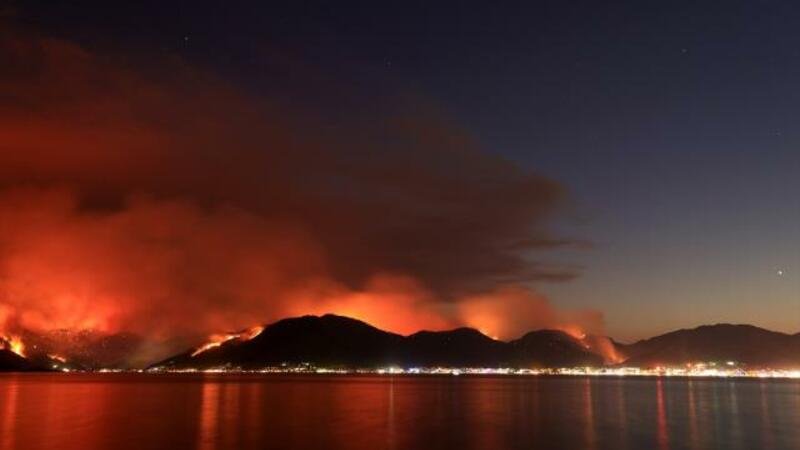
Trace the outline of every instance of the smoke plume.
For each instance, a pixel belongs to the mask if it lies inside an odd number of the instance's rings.
[[[68,42],[11,30],[0,37],[0,215],[0,326],[35,330],[88,329],[109,332],[129,331],[160,338],[240,328],[294,314],[333,312],[355,316],[399,332],[469,325],[504,338],[534,327],[562,326],[601,327],[599,314],[560,312],[525,285],[538,280],[568,280],[575,271],[529,259],[535,251],[565,244],[547,232],[547,222],[563,202],[564,190],[559,184],[482,151],[470,137],[423,101],[405,98],[366,115],[343,112],[334,124],[313,110],[254,97],[187,63],[164,57],[127,58],[90,51]]]

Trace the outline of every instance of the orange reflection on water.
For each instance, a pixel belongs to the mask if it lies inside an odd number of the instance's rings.
[[[694,383],[690,378],[687,385],[688,399],[687,401],[688,405],[688,417],[689,437],[691,448],[694,449],[699,448],[697,424],[697,419],[696,402],[694,392]]]
[[[15,428],[15,420],[17,416],[18,386],[16,380],[11,380],[7,385],[4,393],[2,397],[2,419],[0,431],[0,450],[10,450],[14,448],[16,435]]]
[[[246,425],[243,414],[240,414],[240,408],[243,390],[243,383],[223,383],[222,404],[221,431],[220,436],[222,439],[221,444],[223,448],[241,448],[244,429]]]
[[[586,419],[585,438],[585,449],[594,449],[596,444],[597,437],[595,428],[593,400],[592,395],[592,379],[588,376],[584,381],[583,386],[584,408],[584,414]]]
[[[475,443],[477,448],[493,449],[498,448],[505,448],[509,447],[504,441],[502,432],[507,418],[504,414],[509,398],[505,390],[506,386],[503,382],[494,383],[489,379],[479,378],[475,379],[461,379],[456,387],[466,393],[470,399],[470,403],[467,407],[472,408],[475,412],[473,427],[477,430]]]
[[[246,389],[244,398],[247,406],[247,420],[246,439],[248,447],[257,446],[259,442],[260,432],[263,425],[262,411],[260,402],[262,401],[263,393],[262,383],[249,383]]]
[[[464,450],[506,448],[612,449],[617,450],[644,448],[650,450],[717,448],[799,448],[794,444],[800,441],[800,385],[764,381],[759,395],[758,384],[688,380],[621,380],[594,378],[438,377],[308,376],[234,376],[170,375],[160,376],[77,374],[68,376],[45,374],[18,376],[0,376],[0,450],[141,450],[146,448],[212,450],[256,450],[264,448],[311,450],[323,449],[346,450],[456,448]],[[716,405],[711,400],[716,390],[726,394]],[[738,392],[728,394],[724,386]]]
[[[220,401],[220,384],[216,382],[210,381],[202,384],[200,420],[198,443],[198,450],[211,450],[215,449],[219,433],[218,432]]]
[[[626,439],[628,431],[627,427],[628,421],[626,412],[627,408],[625,397],[625,392],[623,384],[626,382],[621,378],[616,380],[616,393],[615,397],[617,401],[617,418],[619,426],[619,437],[620,441],[619,448],[627,448],[627,441]]]
[[[396,435],[395,424],[396,420],[395,413],[395,381],[393,376],[389,381],[388,390],[387,413],[387,449],[393,450],[396,446]]]
[[[665,407],[664,390],[663,382],[661,378],[657,378],[657,440],[659,449],[664,450],[669,449],[669,434],[667,426],[667,420]]]
[[[767,394],[765,392],[767,387],[766,383],[763,379],[760,383],[760,400],[762,424],[761,428],[762,430],[762,441],[764,448],[774,448],[774,441],[772,431],[772,423]]]

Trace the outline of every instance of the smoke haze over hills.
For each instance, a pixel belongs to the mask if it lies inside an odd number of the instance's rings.
[[[471,325],[497,337],[507,337],[531,328],[556,327],[602,332],[602,314],[596,311],[560,311],[529,285],[540,280],[569,280],[577,275],[576,269],[531,259],[536,251],[577,243],[551,235],[546,225],[565,201],[565,187],[483,151],[466,133],[424,100],[404,96],[373,110],[374,115],[346,115],[332,125],[314,111],[256,98],[181,60],[150,55],[131,57],[89,50],[73,43],[10,27],[0,35],[0,59],[13,62],[0,69],[0,233],[0,324],[6,330],[93,330],[104,333],[135,332],[159,340],[244,327],[293,314],[332,312],[351,315],[397,332]]]

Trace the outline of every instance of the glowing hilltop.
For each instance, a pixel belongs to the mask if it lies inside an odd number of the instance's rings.
[[[359,320],[329,314],[284,319],[271,324],[211,335],[208,340],[147,367],[154,372],[249,372],[415,374],[497,374],[655,376],[728,376],[795,377],[800,369],[800,336],[778,333],[746,325],[713,325],[672,332],[628,345],[618,343],[606,337],[587,335],[578,330],[536,330],[510,341],[499,341],[471,328],[459,328],[447,331],[422,331],[405,336],[381,330]],[[126,353],[143,346],[141,339],[131,336],[107,336],[62,331],[53,336],[22,335],[0,337],[0,370],[32,370],[36,369],[94,371],[139,370],[145,366],[125,366]],[[52,342],[72,342],[74,346],[56,347]],[[106,352],[98,357],[93,353],[96,348]]]
[[[383,331],[358,320],[332,315],[284,319],[270,325],[214,337],[208,342],[151,366],[155,370],[293,370],[304,367],[323,370],[365,370],[370,372],[391,367],[405,372],[411,368],[422,370],[449,368],[456,370],[529,370],[585,373],[590,367],[593,374],[701,374],[709,376],[713,373],[737,374],[794,370],[800,367],[800,336],[777,333],[746,325],[716,325],[676,331],[628,345],[620,344],[608,338],[554,330],[539,330],[528,333],[518,339],[506,342],[493,339],[473,329],[465,328],[439,332],[423,331],[406,336]]]

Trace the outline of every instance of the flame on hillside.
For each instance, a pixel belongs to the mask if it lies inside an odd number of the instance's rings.
[[[9,337],[0,337],[0,349],[8,350],[22,357],[25,357],[25,345],[21,338],[17,336],[11,336]]]
[[[59,363],[66,364],[67,362],[67,358],[63,356],[56,354],[48,354],[47,357],[54,361],[61,362]]]
[[[603,358],[605,364],[612,365],[618,364],[623,362],[628,358],[619,351],[614,343],[610,338],[605,336],[589,335],[584,334],[582,338],[580,338],[580,343],[588,350],[599,355]]]
[[[555,327],[559,330],[567,334],[573,338],[579,341],[585,348],[589,348],[588,343],[584,341],[587,337],[587,334],[583,330],[583,329],[576,325],[564,325]]]
[[[219,347],[228,342],[234,341],[243,342],[251,340],[261,334],[264,329],[264,326],[256,326],[237,333],[215,334],[210,336],[208,342],[197,348],[190,356],[194,357],[215,348]]]
[[[625,361],[626,357],[620,353],[610,338],[605,336],[591,335],[586,333],[583,329],[576,325],[563,325],[556,328],[567,334],[577,341],[582,346],[587,350],[599,355],[603,358],[605,364],[613,365],[621,363]]]

